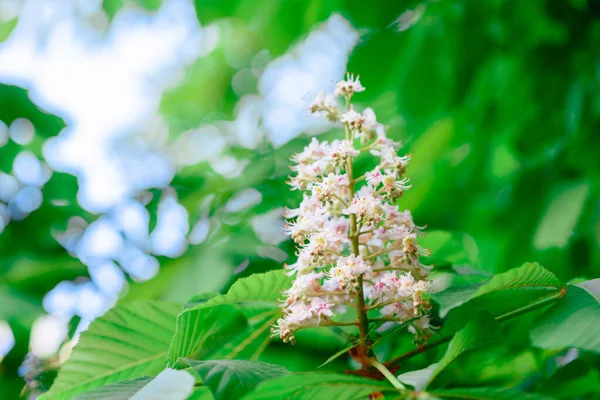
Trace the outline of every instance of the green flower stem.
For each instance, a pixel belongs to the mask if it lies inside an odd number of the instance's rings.
[[[363,258],[367,259],[371,259],[377,257],[381,255],[386,254],[392,251],[397,250],[402,248],[402,246],[390,246],[392,247],[385,248],[377,252],[371,254]]]
[[[356,312],[359,329],[360,340],[359,349],[359,353],[362,363],[363,369],[369,367],[365,359],[370,351],[369,347],[366,343],[368,333],[369,323],[367,316],[365,300],[364,299],[363,278],[361,274],[358,278],[356,293]],[[353,255],[360,256],[359,246],[357,221],[355,214],[350,214],[350,233],[349,238],[351,242]],[[355,191],[355,181],[353,175],[352,157],[348,157],[346,164],[346,172],[348,176],[349,184],[349,199],[350,203],[354,197]],[[353,135],[347,123],[345,123],[345,135],[348,140],[353,140]],[[346,98],[346,109],[350,110],[350,98]]]

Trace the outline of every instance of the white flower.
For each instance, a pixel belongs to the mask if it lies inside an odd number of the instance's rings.
[[[361,131],[364,120],[363,116],[359,112],[355,111],[352,106],[348,111],[343,114],[340,120],[343,123],[347,124],[350,129],[356,131]]]
[[[405,254],[412,254],[429,255],[429,250],[425,249],[417,244],[417,238],[416,233],[412,232],[404,238],[402,242],[403,247],[402,250]]]
[[[380,159],[380,163],[379,167],[383,170],[392,169],[390,170],[400,171],[402,174],[406,169],[406,167],[411,159],[411,155],[403,156],[401,157],[397,155],[396,148],[391,145],[385,145],[375,149],[371,151],[371,154],[378,156]]]
[[[313,195],[320,201],[331,201],[333,196],[340,198],[345,198],[349,193],[348,187],[349,183],[348,177],[346,174],[342,175],[332,174],[325,176],[321,182],[315,184],[312,189]]]
[[[374,112],[371,108],[366,108],[362,114],[364,119],[363,126],[365,129],[370,131],[375,132],[379,135],[384,136],[385,134],[384,130],[384,126],[376,120],[376,116]]]
[[[346,79],[341,81],[337,83],[335,88],[334,95],[339,96],[339,95],[349,97],[355,93],[364,91],[365,89],[360,82],[358,75],[354,76],[353,74],[347,73],[346,75]]]
[[[315,261],[322,257],[332,253],[341,253],[344,243],[349,243],[349,240],[346,235],[342,234],[331,226],[325,226],[325,227],[311,234],[308,238],[309,242],[303,245],[302,252],[307,252],[312,256]]]
[[[290,180],[288,183],[292,188],[292,190],[303,190],[310,189],[314,183],[322,173],[322,171],[318,164],[300,164],[292,168],[296,172],[296,176],[290,178]]]
[[[382,183],[387,194],[392,198],[397,198],[401,196],[405,190],[409,190],[412,185],[408,184],[409,179],[405,178],[397,181],[395,174],[387,174],[382,177],[381,183]]]
[[[397,142],[387,137],[384,130],[381,129],[377,131],[377,137],[372,145],[375,150],[380,150],[385,147],[390,147],[396,150],[402,146],[401,142]],[[373,151],[372,154],[377,155],[373,153]]]
[[[292,330],[290,326],[290,322],[285,318],[279,318],[276,323],[272,326],[271,331],[274,336],[278,336],[282,339],[284,343],[289,343],[287,342],[295,343],[295,339]]]
[[[398,276],[396,272],[385,272],[378,276],[367,294],[371,302],[377,304],[381,303],[400,302],[404,302],[403,309],[409,304],[414,309],[411,314],[418,315],[420,310],[416,309],[423,303],[423,294],[427,292],[430,287],[430,282],[423,280],[417,281],[410,272],[402,274]],[[399,312],[398,310],[394,311],[394,307],[390,307],[386,310],[381,310],[381,314]],[[397,303],[395,307],[400,307]]]
[[[321,289],[321,278],[325,275],[322,273],[311,272],[309,273],[297,276],[297,277],[294,281],[291,288],[283,292],[288,298],[288,302],[291,298],[291,302],[295,302],[299,298],[300,298],[308,293],[317,292]]]
[[[294,342],[294,332],[303,327],[317,326],[324,320],[328,320],[335,315],[331,310],[332,304],[326,302],[322,299],[314,296],[308,304],[301,300],[288,303],[287,302],[283,310],[285,314],[283,318],[278,319],[278,320],[271,330],[274,335],[278,335],[284,342]]]
[[[396,205],[383,204],[382,207],[384,211],[385,217],[385,225],[389,227],[403,225],[411,231],[421,232],[425,227],[417,226],[414,222],[412,216],[409,210],[402,211],[401,213]]]
[[[402,323],[402,321],[405,321],[411,318],[410,309],[402,302],[396,302],[385,306],[380,309],[380,313],[384,316],[388,316],[400,319],[399,320],[398,323]]]
[[[358,197],[353,200],[348,207],[341,211],[345,214],[355,214],[357,218],[357,222],[362,225],[368,225],[372,223],[378,224],[383,215],[382,204],[382,199],[371,195]]]
[[[364,293],[370,310],[378,310],[382,316],[391,316],[398,324],[422,316],[422,320],[411,322],[410,330],[416,333],[416,340],[421,342],[430,336],[427,315],[431,306],[425,295],[430,288],[430,282],[425,280],[429,271],[418,259],[428,252],[417,244],[417,235],[424,229],[415,224],[409,211],[400,211],[393,201],[411,187],[405,175],[410,156],[398,156],[397,151],[401,144],[388,138],[383,127],[370,107],[361,113],[356,111],[350,101],[353,94],[365,90],[358,78],[348,74],[345,80],[337,84],[335,94],[344,96],[349,108],[342,114],[338,107],[338,99],[323,92],[318,95],[310,106],[311,113],[344,123],[351,132],[351,138],[322,143],[315,138],[300,152],[292,157],[294,174],[289,182],[293,189],[305,191],[302,201],[297,209],[286,209],[284,216],[290,219],[283,230],[296,242],[298,249],[296,262],[285,267],[294,280],[290,288],[284,292],[285,300],[282,306],[284,317],[279,319],[271,330],[285,342],[294,342],[294,334],[299,329],[321,325],[345,310],[345,306],[357,302],[356,293]],[[373,169],[360,178],[353,175],[353,158],[361,156],[361,151],[355,148],[354,142],[358,137],[370,154],[378,158]]]
[[[298,209],[286,209],[284,213],[284,218],[292,218],[297,217],[301,215],[321,213],[326,213],[326,210],[322,208],[322,203],[317,200],[313,197],[303,193],[303,199]]]
[[[349,157],[355,157],[360,155],[360,151],[356,150],[353,144],[350,140],[336,140],[331,143],[331,157],[335,160],[339,160],[339,162],[345,161]]]
[[[417,282],[412,286],[413,296],[413,303],[415,307],[417,307],[421,305],[423,301],[422,298],[424,293],[426,293],[429,289],[431,285],[431,283],[427,281],[422,280]]]
[[[373,185],[371,186],[376,187],[382,182],[383,176],[384,176],[380,170],[379,166],[376,167],[376,168],[371,171],[365,173],[366,180],[368,184]]]
[[[350,255],[351,256],[338,258],[336,266],[330,269],[327,274],[329,279],[336,282],[339,287],[345,289],[349,287],[352,288],[357,281],[358,277],[364,273],[370,271],[371,269],[370,265],[364,260],[362,256],[358,256]]]
[[[320,323],[323,318],[327,319],[333,316],[333,312],[330,310],[331,304],[327,303],[322,299],[318,297],[313,297],[308,308],[314,318]]]
[[[303,251],[298,252],[298,257],[295,263],[288,265],[289,264],[284,264],[285,269],[289,270],[288,275],[295,275],[293,274],[301,275],[310,273],[314,271],[319,265],[313,260],[313,256],[309,252]]]
[[[401,241],[412,233],[406,226],[400,225],[396,225],[388,227],[381,227],[373,231],[373,237],[377,238],[384,242],[389,241],[394,241],[399,240]]]
[[[340,113],[337,107],[336,99],[333,95],[325,93],[324,91],[321,91],[315,98],[309,107],[309,111],[315,116],[323,116],[327,117],[330,121],[334,122],[338,120]]]
[[[311,142],[305,147],[303,151],[294,155],[291,159],[294,163],[303,164],[309,164],[320,160],[328,155],[330,151],[327,142],[319,142],[316,138],[312,138]]]

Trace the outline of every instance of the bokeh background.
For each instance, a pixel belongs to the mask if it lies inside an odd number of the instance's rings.
[[[600,3],[593,0],[485,0],[375,1],[339,0],[0,0],[0,390],[8,399],[45,390],[78,334],[115,303],[154,298],[184,302],[198,293],[225,291],[238,277],[275,268],[293,259],[294,248],[281,231],[283,207],[297,204],[300,194],[287,190],[288,158],[306,144],[308,135],[334,138],[332,127],[308,116],[306,107],[320,90],[330,90],[347,70],[359,74],[367,90],[357,98],[360,105],[373,107],[393,138],[401,139],[414,160],[408,170],[414,187],[401,198],[401,207],[411,209],[418,224],[427,224],[434,262],[471,266],[485,273],[497,273],[536,260],[564,280],[600,276],[600,161]],[[339,345],[326,340],[310,349],[327,355]],[[264,357],[277,357],[276,349]]]

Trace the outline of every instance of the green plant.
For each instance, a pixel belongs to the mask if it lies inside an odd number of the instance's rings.
[[[301,399],[324,398],[348,399],[379,398],[402,399],[549,399],[544,378],[520,383],[503,376],[500,367],[486,373],[481,355],[497,363],[507,354],[502,352],[513,346],[537,359],[528,365],[514,356],[510,358],[528,373],[550,368],[550,376],[572,361],[563,349],[574,348],[593,353],[600,353],[600,341],[595,333],[600,325],[600,278],[568,285],[535,262],[489,277],[444,263],[430,271],[418,259],[429,254],[415,242],[421,230],[393,204],[409,186],[404,174],[408,158],[396,156],[397,145],[388,139],[370,108],[359,114],[350,103],[352,94],[363,89],[358,79],[351,78],[338,84],[338,92],[347,100],[345,113],[338,110],[333,99],[321,94],[311,106],[311,111],[343,123],[346,139],[328,144],[314,141],[293,159],[298,163],[290,183],[294,188],[311,191],[298,210],[287,210],[287,216],[297,218],[287,229],[300,246],[298,262],[287,267],[293,275],[279,269],[237,280],[225,294],[200,294],[184,305],[149,300],[116,307],[95,321],[81,336],[50,389],[40,399],[156,399]],[[319,359],[310,357],[312,368],[293,372],[288,366],[293,346],[279,347],[269,331],[270,326],[281,340],[315,348],[336,337],[342,348],[318,368]],[[379,158],[379,166],[370,171],[353,158],[370,151]],[[440,274],[451,274],[455,283],[442,290],[434,289]],[[430,363],[424,368],[416,368],[412,361],[420,356]],[[348,369],[334,363],[350,355]],[[268,349],[277,348],[277,358],[269,360]],[[350,305],[354,311],[345,314],[342,305]],[[362,168],[364,175],[353,174]]]

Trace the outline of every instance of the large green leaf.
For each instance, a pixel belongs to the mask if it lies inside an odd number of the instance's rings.
[[[443,332],[448,335],[461,328],[476,314],[481,311],[486,311],[496,317],[503,315],[537,301],[556,294],[564,288],[560,281],[550,272],[536,263],[527,263],[522,266],[494,276],[491,280],[483,284],[476,284],[463,287],[452,288],[433,295],[433,299],[440,305],[440,316],[448,317]]]
[[[90,391],[76,396],[72,400],[128,400],[153,379],[149,377],[143,377],[130,380],[127,380],[116,382],[93,389]]]
[[[228,340],[247,327],[247,320],[236,306],[225,304],[213,307],[188,310],[182,312],[177,318],[175,333],[169,350],[168,365],[173,367],[179,358],[203,359],[208,357]]]
[[[79,342],[75,347],[71,356],[62,367],[51,389],[42,397],[46,399],[71,399],[76,395],[97,387],[120,381],[146,376],[152,376],[164,369],[170,342],[175,330],[175,319],[180,306],[173,303],[154,301],[147,301],[114,308],[93,322],[88,330],[82,334]]]
[[[477,400],[551,400],[551,398],[537,393],[530,393],[511,388],[487,387],[481,387],[477,388],[463,388],[439,390],[428,392],[440,399],[454,399]]]
[[[280,377],[289,374],[288,370],[281,366],[273,364],[258,361],[236,360],[216,360],[200,361],[185,359],[179,361],[178,366],[187,366],[201,378],[205,385],[209,387],[217,400],[239,399],[245,394],[253,390],[260,382]]]
[[[270,327],[277,319],[281,313],[278,303],[282,291],[289,286],[291,279],[281,269],[251,276],[237,281],[226,294],[213,297],[187,308],[179,315],[177,323],[177,332],[174,339],[169,360],[171,366],[181,357],[223,359],[243,358],[256,359],[268,344],[270,340]],[[210,336],[219,338],[210,343],[206,341]]]
[[[384,381],[378,381],[357,376],[349,375],[318,373],[299,373],[264,382],[257,387],[255,391],[245,396],[242,400],[306,400],[321,399],[352,400],[365,399],[371,394],[381,392],[394,392],[394,388]]]
[[[499,343],[502,338],[502,329],[492,316],[486,312],[481,312],[461,330],[455,334],[449,344],[446,352],[442,358],[432,370],[431,375],[426,384],[422,387],[428,387],[449,364],[463,353],[481,348],[487,346]]]
[[[591,358],[590,362],[586,362],[580,357],[564,366],[560,366],[554,373],[547,377],[546,381],[536,388],[537,392],[556,398],[565,398],[569,399],[578,398],[593,398],[592,395],[600,392],[600,371],[594,363],[594,358]]]
[[[220,346],[211,354],[211,358],[218,359],[232,359],[236,358],[253,360],[259,357],[271,340],[271,333],[270,328],[276,321],[279,317],[281,313],[279,309],[273,309],[257,315],[248,319],[248,324],[247,328],[240,331]]]
[[[208,387],[204,386],[200,386],[200,387],[195,388],[193,393],[192,394],[188,399],[189,400],[214,400],[214,396],[212,392]]]
[[[559,300],[536,321],[536,325],[531,332],[531,337],[535,346],[546,348],[574,347],[600,353],[600,279],[595,279],[575,285],[569,285],[565,296]]]
[[[241,306],[247,313],[260,312],[278,308],[277,304],[283,290],[287,289],[291,284],[292,278],[286,275],[285,271],[281,270],[275,270],[264,273],[254,274],[249,277],[240,279],[234,283],[226,294],[214,297],[187,310],[192,311],[196,309],[204,308],[222,304],[235,304]]]
[[[194,390],[195,378],[187,372],[170,369],[166,369],[153,379],[151,378],[141,378],[130,380],[116,382],[111,384],[99,387],[75,397],[74,400],[161,400],[167,398],[171,400],[187,400]]]
[[[161,400],[165,399],[174,400],[186,400],[193,392],[196,380],[191,374],[185,371],[170,369],[165,369],[131,398],[131,400]]]
[[[489,282],[479,285],[473,285],[466,287],[453,288],[433,295],[433,297],[440,306],[440,313],[442,317],[446,316],[451,310],[469,302],[485,296],[500,292],[508,292],[505,297],[512,296],[517,296],[526,292],[536,292],[535,295],[545,294],[559,290],[562,286],[561,282],[550,272],[536,263],[527,263],[522,266],[494,276]]]
[[[420,391],[424,388],[431,378],[438,365],[437,363],[434,363],[423,369],[412,371],[406,372],[402,374],[397,377],[399,381],[407,385],[412,386],[415,390]]]

